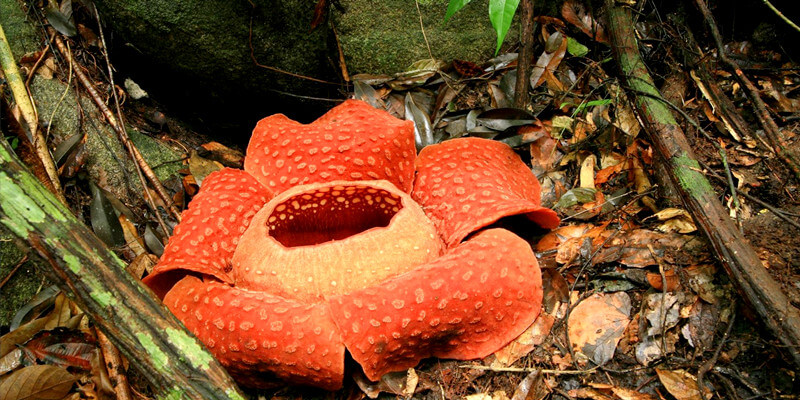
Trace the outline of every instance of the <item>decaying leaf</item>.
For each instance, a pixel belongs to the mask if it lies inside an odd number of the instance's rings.
[[[515,362],[529,353],[537,346],[542,344],[549,334],[552,327],[556,319],[549,314],[541,313],[530,327],[513,341],[501,349],[494,353],[495,359],[491,366],[498,367],[505,367],[511,365]]]
[[[541,371],[534,371],[527,375],[519,384],[515,390],[511,400],[540,400],[549,394],[549,390],[543,378]]]
[[[657,368],[655,369],[660,381],[671,395],[680,400],[704,400],[705,396],[702,396],[695,377],[690,374],[686,371],[681,369],[675,370],[668,370]],[[704,392],[708,393],[710,392],[707,388]]]
[[[586,9],[582,2],[575,0],[568,0],[563,3],[561,11],[561,14],[564,19],[578,28],[584,33],[593,39],[601,43],[609,43],[602,25],[600,25]]]
[[[598,365],[602,365],[612,359],[617,344],[621,338],[626,327],[630,321],[631,301],[629,296],[624,291],[610,294],[596,293],[580,302],[571,312],[568,319],[568,335],[574,351],[581,353]]]
[[[52,285],[38,292],[31,300],[18,310],[14,317],[9,325],[9,329],[13,331],[15,330],[27,321],[37,318],[48,308],[52,306],[60,290],[57,286]]]
[[[0,383],[0,400],[34,399],[47,400],[56,400],[61,399],[68,394],[74,383],[77,381],[77,377],[69,373],[65,368],[49,365],[33,365],[17,370]]]
[[[378,382],[373,382],[366,378],[364,374],[360,372],[353,375],[355,381],[359,387],[368,397],[373,399],[378,398],[381,393],[390,393],[398,396],[409,397],[413,395],[419,382],[419,377],[414,369],[411,368],[406,371],[401,371],[384,374]]]
[[[223,169],[224,167],[221,163],[200,157],[196,151],[192,151],[188,163],[189,169],[194,179],[198,186],[202,186],[202,182],[207,176],[213,172]]]
[[[711,347],[717,323],[719,322],[720,316],[719,307],[715,304],[710,304],[698,299],[691,308],[689,315],[688,322],[681,330],[683,336],[691,346],[696,348],[699,353]]]
[[[61,328],[51,330],[41,331],[21,347],[28,364],[44,364],[76,368],[87,371],[91,369],[91,361],[98,349],[92,337],[80,330]]]
[[[198,150],[198,154],[203,157],[210,160],[216,161],[227,167],[243,169],[244,155],[240,150],[230,148],[214,141],[202,144]]]
[[[90,186],[92,193],[92,200],[90,212],[91,225],[95,234],[105,243],[110,247],[115,248],[124,245],[124,235],[116,213],[104,190],[103,190],[91,181]]]

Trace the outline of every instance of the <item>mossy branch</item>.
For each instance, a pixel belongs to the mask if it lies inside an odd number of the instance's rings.
[[[125,270],[125,264],[113,253],[36,179],[19,161],[5,140],[0,140],[0,222],[11,231],[20,247],[33,249],[32,254],[40,259],[39,265],[49,265],[45,272],[80,306],[163,397],[202,399],[245,399],[227,373],[194,336],[187,332],[183,326],[151,292]]]
[[[698,226],[711,243],[716,255],[723,265],[740,293],[758,314],[767,328],[785,345],[785,349],[797,365],[800,365],[800,312],[791,303],[763,266],[759,258],[744,236],[736,227],[703,173],[683,132],[654,84],[640,55],[629,8],[616,5],[615,0],[606,0],[609,32],[616,60],[636,110],[654,148],[665,162],[670,178],[681,197],[685,206],[694,218]]]

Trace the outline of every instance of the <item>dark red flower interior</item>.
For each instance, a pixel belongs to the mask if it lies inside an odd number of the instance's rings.
[[[269,235],[286,247],[306,246],[319,244],[334,240],[341,240],[373,228],[387,227],[391,220],[402,207],[401,198],[379,188],[352,186],[343,187],[320,187],[314,191],[292,196],[277,206],[267,219]]]

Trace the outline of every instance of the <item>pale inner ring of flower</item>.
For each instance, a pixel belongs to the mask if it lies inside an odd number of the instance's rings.
[[[335,182],[298,186],[280,194],[267,203],[255,216],[241,238],[233,257],[233,273],[236,286],[243,289],[256,290],[309,302],[322,301],[326,296],[346,293],[372,286],[438,258],[444,252],[444,245],[434,226],[417,203],[408,195],[386,181]]]
[[[299,246],[315,245],[334,240],[342,240],[370,229],[387,227],[392,219],[402,208],[401,198],[385,190],[362,186],[349,186],[345,187],[325,187],[309,192],[292,196],[277,206],[267,219],[268,234],[287,248]]]

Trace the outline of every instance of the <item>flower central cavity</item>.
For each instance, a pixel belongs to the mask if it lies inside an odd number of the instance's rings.
[[[286,247],[309,246],[336,240],[342,240],[354,235],[373,229],[386,227],[403,206],[400,197],[385,190],[366,186],[340,186],[324,187],[292,196],[276,206],[267,219],[268,235]]]
[[[233,256],[233,271],[236,287],[264,291],[281,296],[313,303],[332,295],[345,294],[375,285],[389,278],[402,274],[439,257],[444,252],[444,244],[434,226],[417,203],[410,196],[387,181],[334,182],[304,185],[285,191],[266,204],[256,215],[242,237]]]

